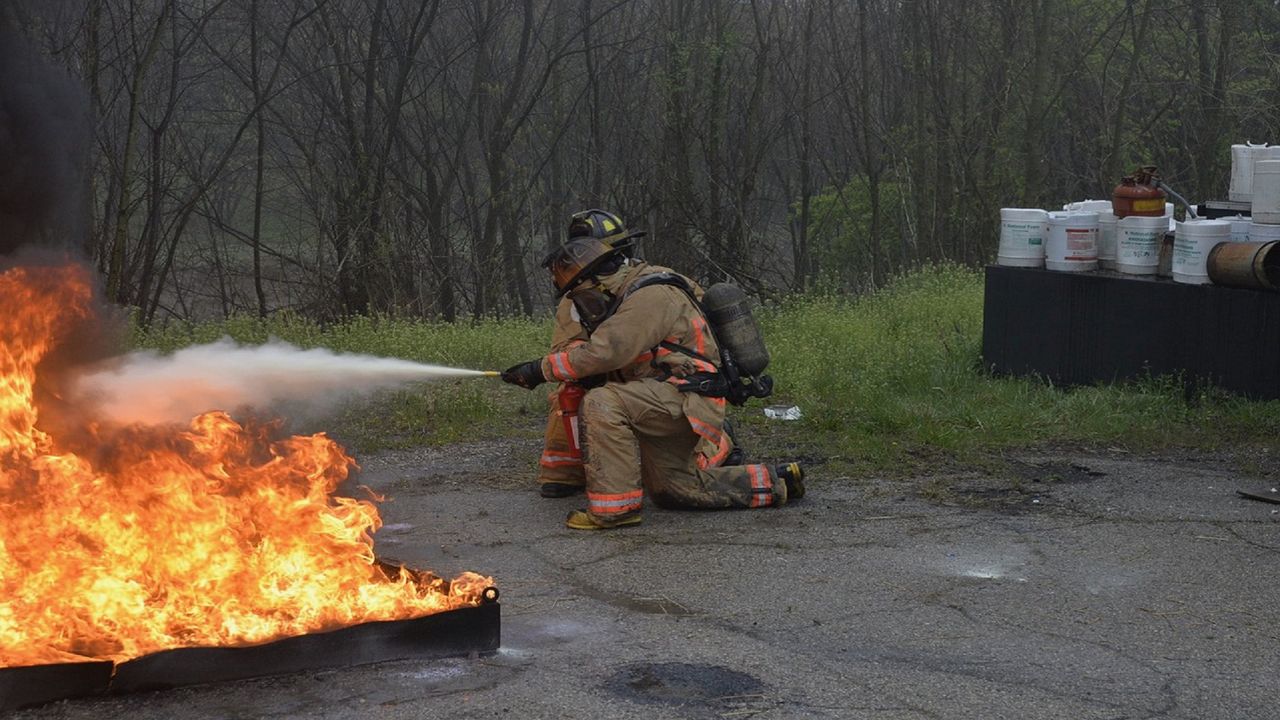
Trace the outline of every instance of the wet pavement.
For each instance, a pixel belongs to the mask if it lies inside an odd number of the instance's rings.
[[[1241,479],[1222,460],[1124,455],[1019,455],[1000,478],[974,474],[892,481],[830,477],[815,469],[806,499],[783,509],[731,512],[676,512],[647,507],[644,525],[603,533],[570,532],[560,521],[582,498],[543,500],[532,489],[530,464],[539,449],[533,441],[511,441],[387,453],[364,459],[362,482],[387,496],[378,554],[447,575],[467,568],[494,576],[502,591],[503,644],[495,656],[391,663],[102,699],[66,701],[13,714],[25,718],[759,718],[1262,718],[1279,716],[1274,695],[1280,666],[1280,506],[1242,499],[1235,490],[1270,490],[1263,481]]]

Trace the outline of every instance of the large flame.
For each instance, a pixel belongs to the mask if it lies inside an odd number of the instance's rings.
[[[92,313],[88,271],[71,264],[64,267],[15,268],[0,274],[0,455],[0,665],[11,666],[98,658],[120,660],[172,647],[247,644],[368,621],[410,618],[478,603],[489,579],[468,572],[451,582],[407,570],[387,572],[374,560],[372,534],[381,524],[373,503],[331,495],[353,466],[352,458],[324,434],[273,439],[273,426],[241,424],[220,411],[199,415],[186,427],[89,428],[92,443],[77,440],[78,454],[40,427],[34,398],[40,362],[74,325]]]

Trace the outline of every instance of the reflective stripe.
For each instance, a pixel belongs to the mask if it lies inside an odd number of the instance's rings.
[[[641,364],[650,362],[654,357],[654,353],[647,351],[642,353],[632,360],[632,364]]]
[[[746,465],[751,482],[752,493],[750,507],[754,508],[770,506],[774,504],[773,486],[766,465]]]
[[[549,452],[544,452],[540,460],[540,466],[548,467],[581,466],[583,462],[581,455],[566,454],[562,455],[553,454]]]
[[[692,325],[695,338],[695,345],[694,349],[701,355],[706,356],[706,341],[707,325],[705,320],[700,316],[695,316],[692,321]]]
[[[552,374],[557,380],[565,381],[576,380],[578,377],[568,360],[568,352],[553,353],[547,357],[551,368]]]
[[[691,427],[696,434],[715,445],[717,449],[714,455],[708,457],[704,455],[699,455],[697,462],[699,469],[719,466],[731,451],[731,443],[727,436],[718,428],[695,417],[687,416]]]
[[[612,515],[641,509],[643,498],[643,490],[637,490],[632,492],[617,494],[605,494],[588,492],[589,509],[594,515]]]

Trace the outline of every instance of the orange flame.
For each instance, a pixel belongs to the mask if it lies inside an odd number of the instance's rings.
[[[331,495],[355,464],[340,446],[322,434],[272,440],[273,426],[241,424],[220,411],[199,415],[186,427],[91,428],[92,450],[75,453],[39,427],[35,399],[38,364],[77,322],[90,317],[92,296],[87,270],[71,267],[16,268],[0,275],[0,408],[0,667],[98,658],[121,660],[168,648],[204,645],[242,645],[375,620],[404,619],[477,604],[490,579],[468,572],[451,582],[409,570],[385,572],[374,559],[372,535],[382,523],[373,503]]]

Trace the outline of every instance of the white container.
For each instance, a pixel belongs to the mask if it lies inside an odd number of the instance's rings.
[[[1117,224],[1119,219],[1109,210],[1099,213],[1098,259],[1100,268],[1106,270],[1116,270],[1117,243]]]
[[[1271,224],[1251,223],[1249,227],[1248,242],[1263,243],[1278,240],[1280,240],[1280,224]]]
[[[1250,230],[1251,222],[1250,218],[1239,215],[1227,219],[1231,224],[1231,242],[1250,242]]]
[[[1252,192],[1252,217],[1254,222],[1264,224],[1280,224],[1280,159],[1256,161],[1254,165]]]
[[[1259,161],[1280,160],[1280,146],[1274,146],[1268,147],[1266,143],[1258,144],[1232,144],[1232,169],[1229,190],[1229,197],[1230,201],[1245,202],[1252,201],[1254,192],[1253,187],[1255,168],[1255,163]]]
[[[1116,268],[1119,272],[1137,275],[1155,275],[1159,262],[1160,246],[1168,224],[1165,217],[1130,216],[1118,219],[1116,235],[1117,251]]]
[[[1230,241],[1231,231],[1231,222],[1224,220],[1192,220],[1179,223],[1176,231],[1172,264],[1172,277],[1175,282],[1194,284],[1207,284],[1211,282],[1207,273],[1206,262],[1209,254],[1215,245]]]
[[[1045,256],[1045,240],[1048,230],[1048,212],[1038,209],[1005,208],[1001,211],[1000,241],[996,263],[1003,266],[1020,267],[1043,267]]]
[[[1065,204],[1062,210],[1071,211],[1097,212],[1100,214],[1113,212],[1112,202],[1109,200],[1084,200]]]
[[[1092,271],[1098,269],[1097,250],[1099,230],[1099,220],[1097,212],[1064,212],[1049,213],[1049,230],[1045,245],[1045,266],[1048,270],[1072,272]]]

